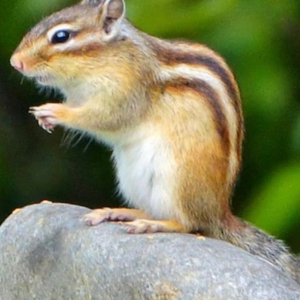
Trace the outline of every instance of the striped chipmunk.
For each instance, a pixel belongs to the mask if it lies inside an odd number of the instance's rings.
[[[229,242],[276,265],[300,283],[300,260],[289,252],[283,242],[277,240],[233,215],[230,208],[230,199],[240,169],[243,134],[243,117],[239,89],[231,70],[219,55],[204,45],[178,41],[168,41],[153,37],[136,29],[125,17],[125,4],[123,0],[84,0],[78,4],[55,13],[41,21],[25,36],[11,58],[12,66],[27,77],[33,79],[40,85],[59,89],[65,97],[64,103],[50,103],[30,108],[30,113],[34,115],[41,127],[50,133],[57,125],[85,132],[111,147],[120,190],[131,209],[96,209],[85,216],[86,223],[90,226],[109,221],[122,221],[129,233],[179,232],[201,233],[206,236]]]

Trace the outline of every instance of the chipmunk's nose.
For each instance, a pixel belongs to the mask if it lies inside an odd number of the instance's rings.
[[[24,71],[24,66],[25,68],[24,62],[23,62],[21,57],[19,53],[15,53],[17,54],[13,54],[10,60],[10,62],[13,68],[14,67],[17,71],[21,72]]]

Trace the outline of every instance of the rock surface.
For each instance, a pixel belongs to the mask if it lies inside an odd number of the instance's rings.
[[[205,300],[292,300],[300,299],[300,286],[274,266],[265,261],[222,241],[198,238],[194,235],[180,234],[128,235],[120,224],[107,223],[94,227],[86,227],[82,217],[90,209],[66,204],[39,204],[26,207],[19,212],[9,217],[0,227],[0,300],[27,300],[31,299],[44,300],[81,300],[85,299],[102,300]]]

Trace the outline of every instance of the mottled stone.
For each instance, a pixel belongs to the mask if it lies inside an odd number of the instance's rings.
[[[0,300],[26,300],[30,299],[45,300],[81,300],[85,299],[96,300],[170,300],[205,300],[293,300],[300,299],[299,285],[273,265],[238,248],[224,242],[207,238],[203,239],[187,234],[157,234],[129,235],[120,224],[107,223],[92,227],[85,226],[83,215],[89,211],[87,208],[63,204],[39,204],[26,207],[8,218],[0,227]]]

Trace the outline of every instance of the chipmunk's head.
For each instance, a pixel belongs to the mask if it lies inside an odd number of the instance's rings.
[[[105,68],[109,58],[113,63],[114,57],[117,61],[116,52],[117,48],[121,47],[126,38],[122,29],[124,21],[125,9],[125,5],[123,0],[83,0],[80,4],[60,11],[43,20],[32,29],[23,39],[11,58],[11,65],[20,72],[26,76],[34,79],[40,84],[59,88],[72,82],[76,84],[77,81],[95,73],[95,68],[101,73],[101,67]]]

